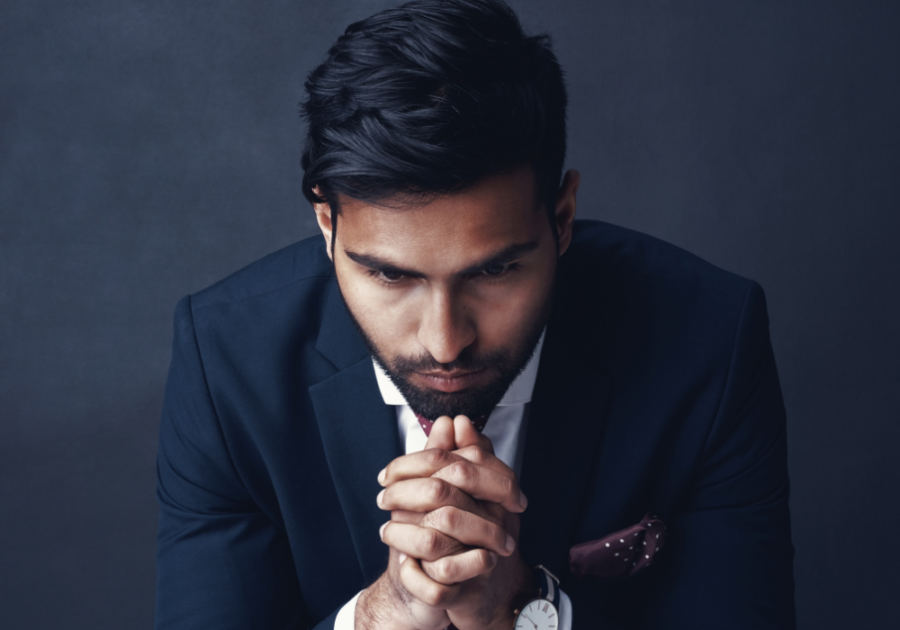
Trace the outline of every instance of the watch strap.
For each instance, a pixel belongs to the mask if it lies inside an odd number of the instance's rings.
[[[537,565],[534,570],[535,577],[540,593],[540,598],[550,601],[558,611],[560,602],[559,579],[552,573],[542,565]]]

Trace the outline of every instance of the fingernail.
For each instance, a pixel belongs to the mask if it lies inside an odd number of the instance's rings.
[[[386,522],[380,527],[379,532],[380,537],[382,540],[383,542],[383,533],[387,525],[390,521]]]
[[[491,558],[492,562],[492,564],[496,564],[498,560],[499,555],[495,552],[491,551],[489,554]]]
[[[520,492],[519,503],[522,508],[522,509],[526,509],[528,504],[528,499],[520,489]]]
[[[383,498],[386,491],[387,490],[381,490],[377,496],[376,501],[377,505],[380,507],[382,506]]]
[[[512,553],[515,548],[515,542],[511,535],[507,535],[507,538],[505,544],[505,548],[507,552]]]
[[[386,478],[386,469],[382,469],[379,473],[377,478],[379,483],[383,486]]]
[[[407,559],[407,555],[404,553],[400,553],[399,556],[399,564],[401,564]]]

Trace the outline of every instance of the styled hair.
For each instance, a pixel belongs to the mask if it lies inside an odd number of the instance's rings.
[[[338,213],[337,194],[375,203],[397,194],[427,196],[463,191],[487,177],[526,165],[533,167],[538,198],[552,217],[566,150],[566,92],[563,74],[547,35],[527,36],[513,10],[501,0],[415,0],[350,25],[330,49],[323,63],[308,75],[302,113],[307,123],[307,135],[302,158],[304,196],[313,203],[329,203],[333,218]]]

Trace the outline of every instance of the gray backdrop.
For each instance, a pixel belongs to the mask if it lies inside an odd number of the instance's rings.
[[[296,113],[304,78],[347,24],[393,3],[373,0],[285,1],[1,0],[0,19],[0,622],[3,628],[149,629],[153,616],[156,432],[170,350],[172,313],[178,298],[314,231],[313,215],[300,194],[298,157],[303,128]],[[527,26],[552,32],[571,91],[569,164],[584,174],[578,213],[650,232],[763,284],[769,299],[773,338],[788,411],[799,626],[804,629],[893,626],[898,588],[897,504],[900,367],[900,272],[898,200],[900,189],[900,82],[898,78],[900,15],[896,1],[734,1],[514,0]]]

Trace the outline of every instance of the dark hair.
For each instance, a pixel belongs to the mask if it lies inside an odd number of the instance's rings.
[[[484,178],[527,164],[533,166],[539,202],[545,204],[552,220],[566,150],[566,94],[563,74],[546,35],[526,36],[513,10],[501,0],[416,0],[350,25],[329,51],[324,62],[308,76],[302,112],[309,126],[302,158],[304,195],[313,203],[330,203],[333,218],[338,212],[337,193],[373,203],[399,193],[425,196],[465,190]]]

